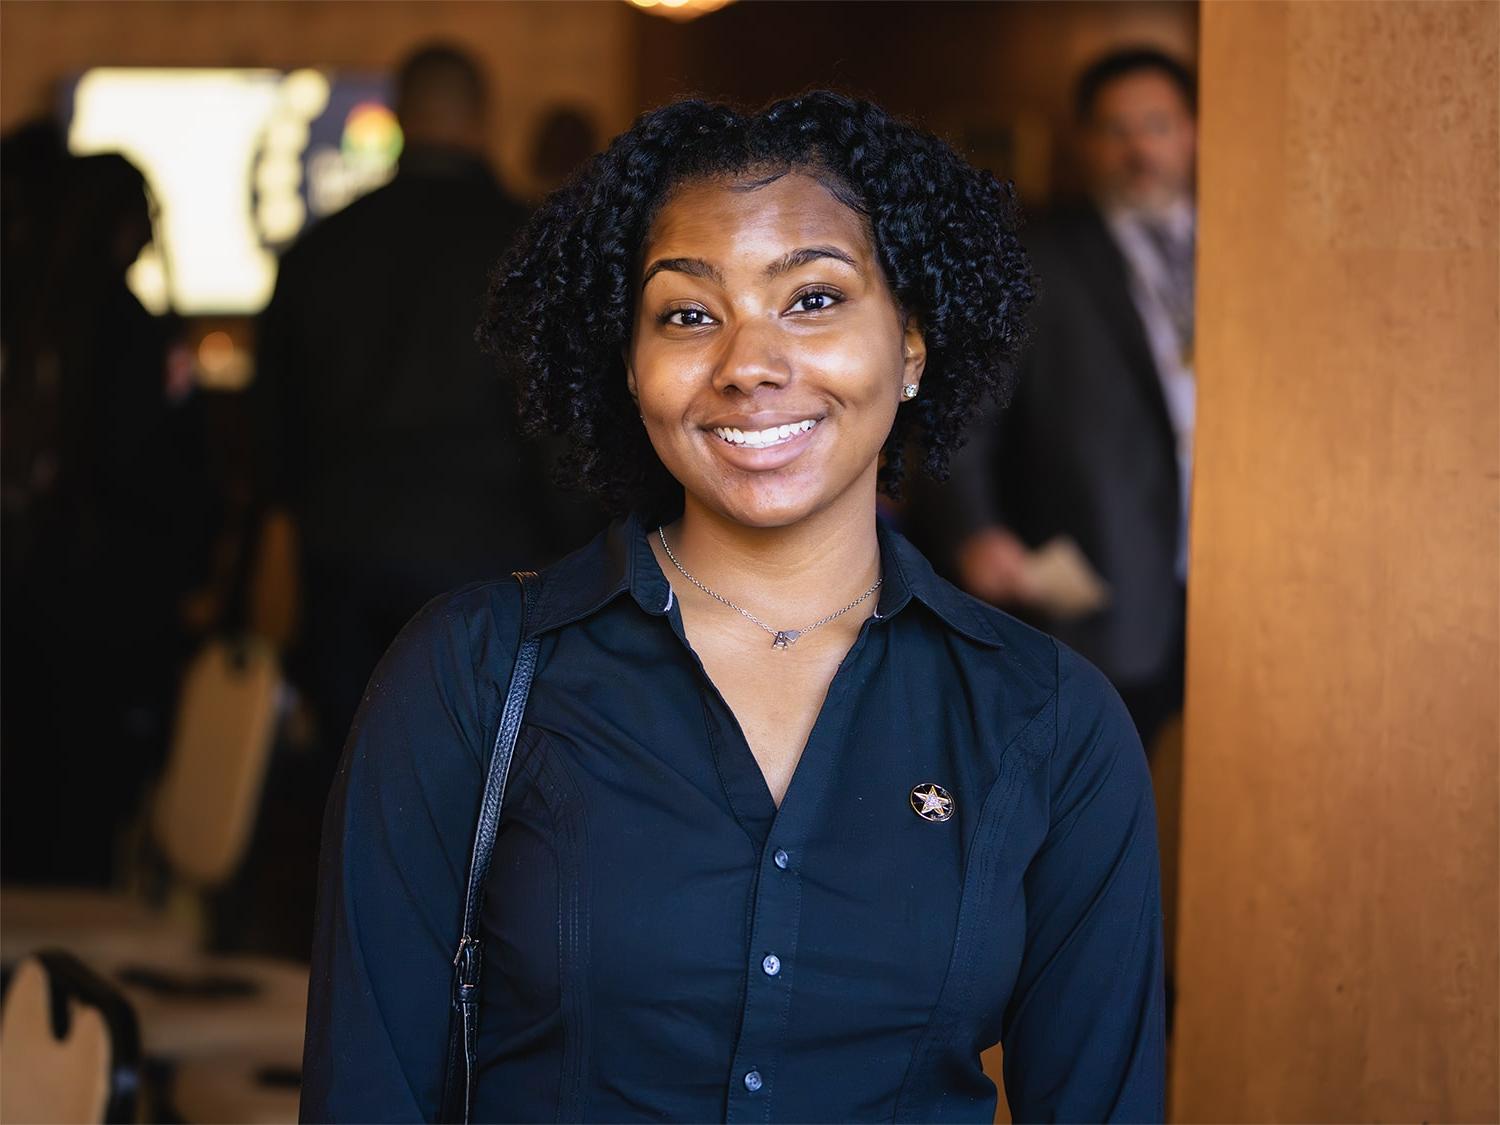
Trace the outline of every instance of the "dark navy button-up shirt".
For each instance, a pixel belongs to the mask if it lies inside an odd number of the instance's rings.
[[[979,1065],[980,1050],[1003,1040],[1006,1092],[1015,1120],[1162,1120],[1163,1112],[1162,926],[1153,804],[1145,759],[1127,712],[1100,673],[1068,649],[946,584],[904,538],[881,525],[882,594],[834,678],[779,810],[736,720],[686,641],[678,605],[637,520],[626,520],[544,573],[526,634],[541,636],[540,662],[510,774],[483,910],[483,966],[475,1121],[990,1121],[997,1093]],[[483,783],[522,623],[520,589],[510,577],[465,588],[433,602],[402,632],[373,677],[346,748],[326,816],[303,1086],[303,1121],[432,1120],[440,1102],[461,902]]]

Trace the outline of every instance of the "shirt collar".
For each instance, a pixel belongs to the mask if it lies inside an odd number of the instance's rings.
[[[1136,228],[1146,226],[1162,227],[1173,239],[1186,240],[1193,238],[1196,224],[1195,205],[1189,196],[1172,201],[1163,211],[1150,212],[1116,203],[1103,202],[1099,206],[1099,210],[1107,225],[1118,234],[1122,227]]]
[[[672,590],[652,551],[643,522],[634,514],[611,524],[591,542],[548,568],[541,576],[539,595],[526,623],[527,638],[591,616],[627,592],[646,613],[662,617],[671,610]],[[877,527],[884,578],[875,615],[878,620],[890,618],[915,599],[956,632],[982,644],[999,648],[1003,643],[995,620],[997,613],[937,576],[928,560],[901,534],[878,518]]]

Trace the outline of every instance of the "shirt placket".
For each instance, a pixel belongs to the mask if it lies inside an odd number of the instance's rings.
[[[824,760],[837,749],[821,745],[844,725],[832,717],[847,694],[847,676],[837,674],[782,805],[772,816],[768,834],[762,836],[764,822],[735,813],[745,831],[760,843],[760,857],[751,906],[746,985],[736,1048],[727,1077],[726,1122],[770,1121],[776,1086],[777,1067],[787,1034],[801,909],[801,878],[799,867],[807,832],[800,810],[820,803]],[[748,799],[749,770],[754,772],[757,793],[774,809],[751,750],[731,712],[686,641],[679,614],[668,607],[666,617],[695,662],[714,703],[709,709],[710,737],[727,741],[722,749],[729,759],[720,765],[733,779],[726,791],[731,802]]]
[[[832,770],[847,723],[851,697],[870,668],[868,634],[873,623],[882,622],[906,602],[903,580],[887,584],[877,612],[863,623],[858,637],[836,673],[785,796],[762,845],[751,905],[744,999],[738,1037],[727,1080],[725,1122],[771,1121],[777,1091],[777,1069],[787,1043],[801,918],[802,866],[815,818],[824,806]],[[746,768],[760,771],[741,730],[686,639],[679,612],[668,599],[661,611],[691,656],[722,713],[721,736],[736,740],[733,752]],[[756,827],[740,817],[741,825],[754,836]]]
[[[745,994],[740,1030],[728,1086],[726,1122],[769,1121],[776,1088],[777,1066],[785,1044],[796,960],[801,904],[801,878],[795,863],[795,841],[791,848],[778,843],[775,830],[762,854],[753,911]]]
[[[726,1117],[727,1122],[770,1121],[778,1092],[776,1070],[787,1045],[795,979],[802,904],[802,874],[814,821],[825,807],[831,774],[846,729],[851,697],[868,670],[867,635],[871,622],[866,620],[859,637],[834,680],[763,849],[752,904],[745,996],[740,1028],[728,1082]]]

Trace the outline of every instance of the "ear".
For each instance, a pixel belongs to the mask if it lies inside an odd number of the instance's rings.
[[[920,319],[915,313],[910,313],[905,316],[903,331],[903,353],[904,357],[903,384],[920,383],[927,356],[927,349]]]

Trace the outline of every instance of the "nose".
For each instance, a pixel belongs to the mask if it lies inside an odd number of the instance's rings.
[[[790,381],[791,367],[774,326],[768,323],[749,321],[735,325],[725,336],[724,349],[714,373],[715,390],[726,394],[736,392],[750,396],[763,387],[779,387]]]

